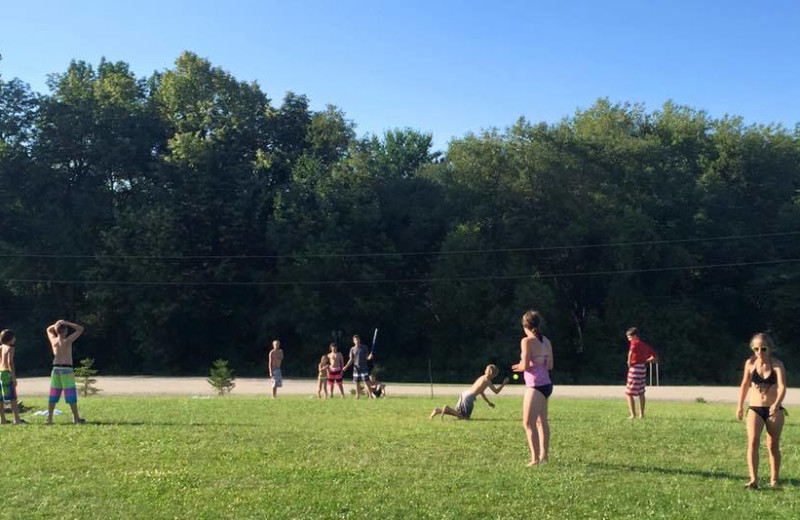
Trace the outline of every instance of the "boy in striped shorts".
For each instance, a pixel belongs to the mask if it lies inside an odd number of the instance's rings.
[[[644,419],[645,403],[645,381],[647,370],[646,364],[654,363],[658,361],[655,351],[647,344],[640,339],[638,327],[632,327],[626,332],[626,336],[630,342],[628,356],[628,369],[626,389],[626,397],[629,408],[629,419],[635,419],[635,404],[634,397],[638,396],[640,401],[640,411],[639,418]]]
[[[70,406],[75,424],[81,424],[85,422],[79,415],[77,404],[77,395],[73,367],[72,346],[74,342],[83,332],[85,328],[80,325],[63,320],[59,320],[47,328],[48,337],[54,357],[51,379],[47,424],[52,424],[55,406],[63,391],[65,401]]]

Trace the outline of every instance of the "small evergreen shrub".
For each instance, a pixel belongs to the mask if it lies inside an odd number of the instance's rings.
[[[101,390],[94,385],[98,381],[93,377],[98,374],[98,370],[93,368],[94,358],[85,358],[80,361],[80,366],[75,369],[74,374],[78,381],[79,388],[82,395],[86,397],[97,394]]]
[[[231,392],[231,391],[235,386],[235,376],[233,370],[228,366],[228,362],[225,360],[219,359],[214,362],[212,367],[210,370],[210,375],[207,381],[217,392],[221,396]]]

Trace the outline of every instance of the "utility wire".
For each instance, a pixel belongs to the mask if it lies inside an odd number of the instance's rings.
[[[524,252],[547,251],[635,246],[727,241],[792,236],[800,235],[800,230],[783,232],[719,236],[713,237],[613,242],[594,244],[576,244],[533,247],[435,251],[385,252],[350,253],[314,253],[271,255],[100,255],[77,255],[26,253],[0,253],[0,258],[75,259],[116,260],[227,260],[340,258],[396,257],[401,256],[439,256],[481,254],[491,254],[511,252]]]
[[[201,287],[250,287],[273,286],[311,286],[354,285],[459,282],[534,279],[544,279],[647,273],[739,267],[776,265],[800,262],[800,258],[791,258],[787,259],[773,259],[758,261],[722,263],[636,269],[609,270],[557,273],[547,273],[523,275],[505,275],[483,276],[428,278],[383,279],[371,280],[301,280],[233,282],[198,282],[176,281],[120,281],[96,280],[27,279],[6,278],[0,281],[10,283],[77,285],[105,286],[109,285],[128,286],[178,286]]]

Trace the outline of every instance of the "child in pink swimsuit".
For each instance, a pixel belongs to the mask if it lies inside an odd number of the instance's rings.
[[[548,369],[548,356],[547,354],[531,359],[528,368],[526,368],[523,374],[526,387],[529,387],[540,392],[547,398],[552,394],[553,386]]]

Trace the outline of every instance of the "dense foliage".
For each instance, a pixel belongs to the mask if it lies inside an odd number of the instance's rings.
[[[283,339],[288,376],[312,376],[329,340],[358,332],[366,338],[380,325],[380,358],[388,379],[423,379],[430,364],[436,381],[476,376],[487,359],[511,364],[518,352],[519,318],[528,307],[542,309],[557,353],[557,382],[619,382],[625,369],[625,328],[635,324],[661,353],[665,382],[736,383],[751,333],[771,329],[787,362],[800,358],[799,290],[800,253],[800,129],[746,125],[737,117],[712,118],[704,112],[667,102],[659,111],[603,100],[555,124],[534,124],[523,119],[504,131],[487,131],[453,140],[444,152],[433,151],[431,135],[408,129],[360,137],[341,109],[311,110],[307,97],[291,93],[275,103],[254,83],[242,82],[194,54],[185,53],[166,71],[138,79],[124,62],[72,63],[65,72],[50,77],[50,94],[38,95],[20,80],[0,78],[0,325],[18,331],[17,365],[22,373],[34,373],[49,363],[44,327],[60,316],[86,324],[88,332],[79,340],[80,357],[92,356],[104,373],[205,373],[213,360],[225,357],[240,375],[264,373],[270,338]]]

